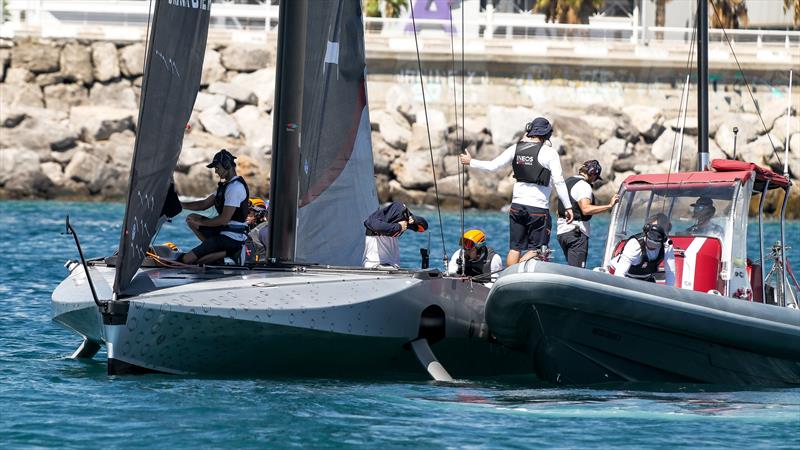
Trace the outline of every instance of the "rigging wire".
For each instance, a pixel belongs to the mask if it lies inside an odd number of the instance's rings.
[[[433,177],[437,211],[440,229],[441,240],[443,251],[443,259],[446,270],[448,260],[442,219],[435,164],[432,147],[432,141],[430,131],[430,126],[427,107],[419,48],[416,23],[415,19],[414,8],[411,8],[412,25],[414,29],[414,37],[419,76],[423,103],[424,112],[426,123],[426,127],[431,163],[431,168]]]
[[[460,5],[461,15],[461,97],[462,129],[460,149],[462,153],[466,148],[465,129],[466,131],[465,112],[466,105],[465,100],[465,21],[465,7],[462,1]],[[465,201],[467,170],[466,166],[462,165],[459,160],[458,165],[462,172],[462,181],[460,184],[461,210],[461,226],[462,238],[465,231]]]
[[[749,83],[733,48],[730,40],[724,27],[721,27],[723,34],[730,49],[749,94],[764,129],[765,134],[770,142],[773,153],[777,160],[780,166],[783,164],[770,135],[767,128],[759,107],[752,93]],[[722,21],[717,8],[714,2],[710,2],[714,10],[715,15],[720,24]]]
[[[453,97],[455,124],[456,139],[460,154],[463,150],[464,142],[465,124],[463,118],[461,124],[461,133],[459,137],[457,94],[457,89],[455,57],[455,51],[453,31],[452,3],[448,3],[450,27],[451,47],[451,57],[453,80]],[[464,186],[466,175],[465,167],[459,161],[457,164],[457,178],[459,185],[460,209],[460,234],[459,245],[461,249],[460,256],[463,259],[466,252],[465,244],[463,237],[465,232],[464,217]],[[462,263],[461,270],[461,275],[464,275],[466,265]],[[463,61],[463,42],[462,44],[462,63]],[[463,72],[462,74],[462,93],[463,91]],[[463,98],[462,99],[462,112],[464,107]],[[463,22],[462,24],[462,40],[463,38]],[[463,5],[462,7],[462,21],[463,19]]]

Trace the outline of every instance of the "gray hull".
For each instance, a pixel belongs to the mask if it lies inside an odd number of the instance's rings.
[[[488,289],[480,285],[421,273],[385,273],[365,270],[251,271],[184,271],[173,269],[142,270],[136,278],[141,294],[126,298],[129,308],[125,324],[105,326],[89,294],[81,268],[77,268],[53,293],[54,320],[107,347],[110,373],[133,373],[151,371],[184,374],[270,375],[285,376],[353,376],[372,377],[404,373],[412,377],[426,377],[425,373],[407,344],[424,333],[424,316],[440,317],[441,329],[429,336],[435,354],[453,376],[459,377],[530,372],[530,363],[523,355],[487,341],[485,332],[484,309]],[[113,268],[95,266],[92,279],[101,286],[113,278]]]
[[[800,385],[800,310],[779,307],[657,285],[567,266],[531,261],[507,270],[494,286],[487,301],[486,314],[491,333],[503,344],[526,353],[532,358],[536,373],[540,378],[557,383],[586,384],[620,381],[715,383],[719,384],[776,386]]]

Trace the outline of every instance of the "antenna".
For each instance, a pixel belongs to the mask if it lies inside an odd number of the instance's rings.
[[[790,70],[789,75],[788,100],[786,119],[786,137],[785,144],[784,167],[783,173],[784,177],[788,178],[789,176],[788,164],[789,160],[789,154],[788,156],[791,133],[790,135],[790,121],[792,106],[792,80],[793,70]]]
[[[736,153],[737,143],[738,131],[739,131],[738,127],[733,127],[734,138],[733,149],[733,155],[732,159],[736,161]]]

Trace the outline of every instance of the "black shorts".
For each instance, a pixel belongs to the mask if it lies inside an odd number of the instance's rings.
[[[563,251],[569,265],[575,267],[585,268],[588,252],[588,248],[589,238],[576,227],[573,231],[566,232],[558,235],[557,239]]]
[[[238,241],[229,237],[219,234],[209,237],[200,244],[191,250],[195,255],[198,258],[217,252],[225,251],[225,256],[232,258],[235,261],[240,262],[241,252],[244,241]]]
[[[538,249],[542,246],[549,244],[552,222],[550,214],[547,209],[512,203],[509,212],[509,224],[510,238],[509,245],[510,249],[522,252]]]

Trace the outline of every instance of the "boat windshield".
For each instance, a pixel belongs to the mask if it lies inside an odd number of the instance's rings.
[[[631,186],[623,192],[617,215],[614,233],[618,242],[640,232],[648,219],[658,215],[660,224],[665,227],[670,236],[701,236],[717,238],[723,240],[730,226],[736,191],[736,185],[731,183],[692,187],[684,185],[679,188],[659,189],[651,185],[645,186]]]

